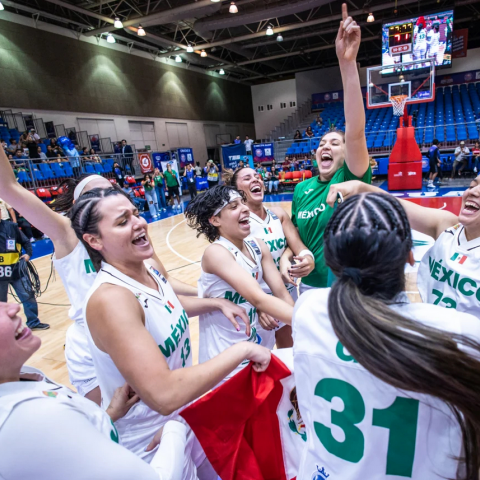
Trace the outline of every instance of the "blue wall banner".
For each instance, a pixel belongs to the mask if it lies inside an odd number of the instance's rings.
[[[247,163],[246,156],[247,158],[245,146],[242,142],[241,144],[222,145],[222,153],[224,168],[235,170],[238,166],[238,164],[241,160]]]
[[[154,165],[154,167],[160,169],[158,170],[163,171],[162,166],[162,162],[166,162],[170,161],[170,152],[156,152],[151,154],[151,157],[153,161]]]
[[[193,150],[190,148],[178,148],[178,155],[181,167],[185,167],[187,163],[193,164],[194,163]]]
[[[267,162],[271,162],[274,158],[274,143],[267,143],[263,144],[253,144],[253,157],[254,155],[253,161],[256,163]]]

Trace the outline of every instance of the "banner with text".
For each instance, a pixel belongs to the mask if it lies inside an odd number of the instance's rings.
[[[139,153],[138,156],[139,161],[141,169],[141,170],[143,174],[151,172],[154,170],[153,164],[149,154],[147,153]]]
[[[223,160],[224,168],[229,169],[235,170],[237,168],[240,161],[243,161],[245,165],[248,164],[246,153],[245,145],[242,143],[240,144],[222,145],[222,156]]]
[[[468,28],[464,29],[460,29],[453,32],[453,36],[452,57],[455,58],[461,58],[467,56],[468,32]]]
[[[187,163],[188,164],[192,164],[194,163],[193,150],[190,148],[179,148],[178,151],[178,155],[181,167],[185,167]]]
[[[162,162],[166,162],[170,161],[171,157],[170,156],[170,152],[156,152],[151,154],[153,159],[154,167],[160,169],[158,170],[163,171],[162,164]]]
[[[271,162],[274,158],[274,143],[266,143],[264,144],[253,144],[253,157],[254,163]]]

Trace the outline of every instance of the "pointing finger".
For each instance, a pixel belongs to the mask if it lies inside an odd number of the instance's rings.
[[[342,5],[342,20],[345,21],[347,19],[348,15],[348,10],[347,5],[348,4],[344,3]]]

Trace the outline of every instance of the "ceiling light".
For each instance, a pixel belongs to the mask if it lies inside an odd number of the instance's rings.
[[[238,9],[236,5],[235,6],[235,2],[231,2],[229,9],[229,13],[236,14],[234,13],[238,13]]]
[[[116,41],[112,34],[109,33],[106,38],[106,41],[111,44],[116,43]]]
[[[202,56],[200,57],[207,57],[207,52],[206,54],[205,50],[202,50],[200,55]]]
[[[270,36],[274,34],[274,33],[273,29],[271,25],[269,25],[266,31],[266,35]]]
[[[4,8],[4,7],[2,3],[0,1],[0,11],[5,9]]]
[[[140,24],[137,30],[137,35],[140,36],[145,36],[146,34],[146,33],[142,26]]]
[[[123,28],[123,24],[118,17],[115,17],[114,26],[116,28]]]
[[[182,59],[178,54],[175,58],[175,62],[180,63],[182,63]]]
[[[211,0],[211,2],[216,3],[220,2],[222,0]]]
[[[370,23],[375,21],[375,19],[373,13],[369,13],[368,17],[367,18],[367,22]]]
[[[224,69],[222,69],[224,68],[220,69],[219,73],[220,75],[224,75],[225,73]]]
[[[276,40],[279,42],[282,42],[283,40],[283,36],[280,34],[279,33]]]
[[[188,44],[187,49],[186,48],[187,53],[193,53],[194,51],[194,50],[191,44]]]

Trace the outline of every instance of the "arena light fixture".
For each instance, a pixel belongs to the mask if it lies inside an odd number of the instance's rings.
[[[2,3],[0,1],[0,11],[4,10],[4,7]]]
[[[221,1],[222,0],[211,0],[212,3],[217,3]]]
[[[140,24],[137,30],[137,35],[140,36],[146,36],[146,32],[145,31],[141,25]]]
[[[111,44],[116,43],[116,41],[114,37],[111,33],[109,33],[106,38],[106,41]]]
[[[274,34],[273,27],[270,25],[269,24],[266,31],[266,35],[269,36],[270,36]]]
[[[283,36],[280,34],[278,34],[277,39],[276,37],[277,42],[282,42],[283,40]]]
[[[186,48],[187,53],[193,53],[194,51],[193,46],[190,44],[188,44],[187,49]]]
[[[123,24],[119,18],[120,17],[115,17],[114,26],[115,28],[120,29],[118,28],[123,28]]]
[[[175,58],[175,62],[178,63],[182,63],[182,59],[178,54]]]
[[[222,67],[219,71],[220,76],[221,75],[224,75],[225,73],[224,69]]]
[[[238,9],[235,3],[235,2],[232,1],[229,8],[229,13],[233,13],[232,14],[238,13]]]
[[[375,17],[374,17],[373,13],[369,13],[368,17],[367,18],[367,22],[370,23],[375,21]]]

